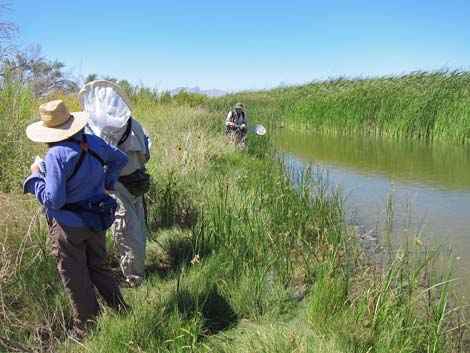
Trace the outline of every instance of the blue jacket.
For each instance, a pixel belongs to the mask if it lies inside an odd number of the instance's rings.
[[[105,167],[95,158],[87,153],[82,164],[75,175],[68,182],[67,180],[72,174],[81,153],[80,145],[66,140],[55,143],[48,151],[45,156],[46,175],[38,173],[31,174],[25,181],[23,185],[23,192],[34,194],[40,203],[45,206],[47,214],[61,224],[71,227],[86,227],[81,219],[71,211],[60,209],[66,204],[88,199],[92,196],[103,193],[107,190],[114,190],[114,186],[122,170],[128,162],[127,156],[120,150],[108,144],[98,136],[87,134],[87,142],[90,149],[96,153],[103,159]],[[82,132],[71,137],[77,141],[81,140]]]

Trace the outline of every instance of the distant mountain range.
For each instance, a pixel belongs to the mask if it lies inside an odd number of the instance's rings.
[[[185,91],[189,93],[193,93],[205,95],[209,97],[221,97],[227,94],[227,92],[218,89],[202,90],[197,86],[192,88],[188,87],[178,87],[172,90],[170,90],[170,96],[174,96],[183,91]]]

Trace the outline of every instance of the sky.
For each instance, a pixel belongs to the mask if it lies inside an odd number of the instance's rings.
[[[10,10],[1,17],[14,22],[22,29],[15,40],[23,49],[39,44],[46,59],[62,61],[73,75],[84,77],[91,73],[123,79],[160,90],[166,90],[180,86],[223,89],[229,91],[267,89],[281,85],[298,84],[341,76],[364,77],[401,74],[417,70],[470,69],[470,0],[384,1],[311,0],[267,1],[246,0],[218,1],[159,1],[83,0],[79,1],[17,0],[0,0],[9,4]]]

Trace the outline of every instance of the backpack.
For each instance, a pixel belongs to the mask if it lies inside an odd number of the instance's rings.
[[[116,200],[104,193],[101,193],[93,196],[87,199],[78,201],[73,203],[65,204],[62,209],[74,212],[78,216],[79,216],[87,227],[94,232],[98,232],[106,230],[114,223],[115,217],[115,212],[118,206]],[[67,178],[67,182],[75,176],[81,166],[86,155],[88,154],[95,158],[104,166],[104,161],[100,156],[89,148],[86,139],[86,134],[82,134],[82,140],[78,141],[73,139],[67,140],[79,144],[81,149],[81,153],[79,158],[70,177]]]
[[[137,169],[132,173],[128,175],[119,177],[119,181],[123,184],[130,193],[135,196],[138,197],[143,195],[150,190],[150,175],[144,171],[146,169]]]
[[[150,188],[150,174],[146,173],[145,169],[137,169],[132,173],[128,175],[119,177],[119,180],[126,188],[131,194],[137,197],[141,196],[148,192]],[[128,120],[126,129],[123,135],[119,141],[117,145],[118,149],[125,142],[130,135],[132,130],[132,116]],[[150,158],[148,145],[146,142],[145,151],[147,161]]]

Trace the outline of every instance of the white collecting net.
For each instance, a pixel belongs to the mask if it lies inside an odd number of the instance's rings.
[[[83,108],[90,116],[89,126],[93,133],[103,138],[114,145],[119,141],[126,128],[126,124],[131,114],[131,107],[130,100],[120,88],[120,87],[109,81],[94,81],[87,84],[80,90],[79,97],[80,102]]]

